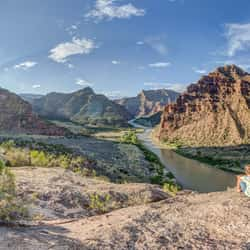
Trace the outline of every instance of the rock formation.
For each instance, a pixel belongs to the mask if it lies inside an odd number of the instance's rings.
[[[116,100],[116,104],[117,103],[123,106],[135,117],[147,116],[152,115],[160,111],[162,111],[165,106],[166,105],[176,101],[176,100],[179,95],[180,94],[176,92],[171,90],[164,89],[161,89],[157,90],[147,90],[149,91],[144,90],[135,97],[127,98]]]
[[[180,141],[185,144],[194,145],[204,145],[208,146],[215,145],[230,145],[250,143],[250,75],[235,65],[220,67],[213,72],[201,78],[196,84],[192,84],[188,87],[186,92],[179,96],[175,104],[171,104],[166,106],[162,116],[159,136],[161,140],[166,140],[172,142]]]
[[[23,100],[18,96],[16,94],[12,93],[7,90],[0,88],[0,131],[7,133],[29,133],[33,134],[54,135],[66,135],[66,130],[58,127],[50,123],[43,120],[33,113],[31,105],[27,102]]]

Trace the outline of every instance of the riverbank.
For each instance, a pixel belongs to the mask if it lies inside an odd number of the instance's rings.
[[[245,164],[250,164],[250,145],[242,145],[219,147],[196,147],[186,146],[178,142],[162,142],[158,140],[157,135],[157,129],[152,130],[151,137],[154,144],[163,149],[171,150],[180,155],[189,159],[192,159],[200,162],[206,164],[211,167],[218,169],[236,174],[240,174],[244,173],[244,168]]]
[[[155,140],[155,141],[152,140],[151,129],[146,129],[144,133],[137,134],[139,138],[146,147],[151,151],[157,155],[167,170],[173,173],[178,183],[185,189],[194,190],[203,193],[222,191],[227,190],[228,187],[233,188],[236,184],[236,179],[234,174],[228,171],[224,171],[208,165],[199,161],[188,158],[176,153],[173,148],[166,147],[166,145],[161,144]]]

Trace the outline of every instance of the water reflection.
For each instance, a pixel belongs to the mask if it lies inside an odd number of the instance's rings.
[[[185,188],[195,190],[201,192],[205,192],[222,191],[227,189],[227,187],[235,187],[235,175],[221,170],[210,167],[206,164],[201,163],[194,160],[189,159],[179,155],[172,151],[167,149],[161,149],[152,143],[149,136],[150,131],[148,129],[145,133],[140,135],[140,139],[143,140],[144,144],[157,154],[168,170],[169,170],[173,173],[180,184]]]

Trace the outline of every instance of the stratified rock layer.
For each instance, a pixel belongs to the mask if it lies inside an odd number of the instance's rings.
[[[124,98],[119,100],[116,100],[117,103],[123,106],[135,117],[139,117],[152,115],[160,111],[162,111],[165,106],[166,105],[176,101],[176,100],[179,95],[180,94],[172,90],[164,89],[159,89],[157,90],[144,90],[135,97],[128,98]]]
[[[228,65],[230,66],[221,67],[206,76],[204,76],[195,84],[191,84],[187,89],[187,91],[180,96],[175,104],[171,104],[166,106],[162,117],[159,136],[161,140],[173,141],[180,141],[185,144],[196,145],[230,145],[250,143],[250,75],[235,65]]]
[[[31,105],[23,100],[17,95],[12,93],[7,90],[0,88],[0,132],[13,133],[29,133],[34,134],[53,135],[62,136],[66,134],[66,130],[58,127],[41,119],[35,114],[32,111]]]

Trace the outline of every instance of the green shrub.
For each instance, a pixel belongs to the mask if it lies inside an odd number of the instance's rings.
[[[172,195],[176,195],[176,194],[180,189],[180,188],[177,184],[170,182],[166,183],[165,184],[164,182],[163,187],[164,192],[166,192]]]
[[[15,142],[12,140],[8,140],[4,142],[1,144],[1,147],[7,150],[9,150],[14,147],[15,147]]]
[[[48,166],[48,165],[50,161],[50,160],[49,156],[44,153],[46,152],[40,151],[40,152],[37,150],[32,150],[30,151],[30,155],[31,165],[34,166]]]
[[[54,167],[60,167],[71,170],[80,174],[84,169],[89,168],[89,166],[92,162],[85,157],[81,156],[76,156],[69,150],[61,145],[54,145],[46,144],[41,142],[21,141],[19,140],[16,142],[9,140],[2,143],[0,146],[3,152],[3,156],[9,166],[13,167],[26,166]],[[95,176],[94,170],[88,170],[88,176]]]
[[[97,211],[99,213],[103,213],[108,212],[110,205],[110,200],[111,198],[109,194],[107,194],[103,197],[95,193],[90,195],[90,208]]]
[[[130,131],[126,132],[121,136],[120,141],[120,142],[129,144],[133,144],[135,145],[139,143],[139,141],[135,131],[129,130]]]
[[[174,190],[174,188],[179,189],[179,186],[171,181],[174,177],[172,173],[170,172],[169,172],[165,174],[164,169],[165,167],[161,162],[157,155],[149,150],[139,141],[135,131],[131,130],[130,130],[123,135],[120,140],[123,143],[132,144],[137,146],[143,153],[145,158],[148,162],[152,163],[152,169],[151,169],[154,174],[150,179],[151,183],[160,185],[164,187],[164,184],[169,184],[172,189]]]
[[[25,166],[29,166],[30,164],[29,152],[27,150],[23,149],[10,148],[10,149],[6,151],[4,156],[5,156],[7,164],[8,165],[12,167]]]
[[[28,211],[26,207],[24,206],[22,201],[18,197],[16,193],[15,180],[14,176],[11,172],[8,167],[7,168],[1,160],[0,161],[0,220],[5,222],[16,221],[16,220],[21,219],[28,216]]]

